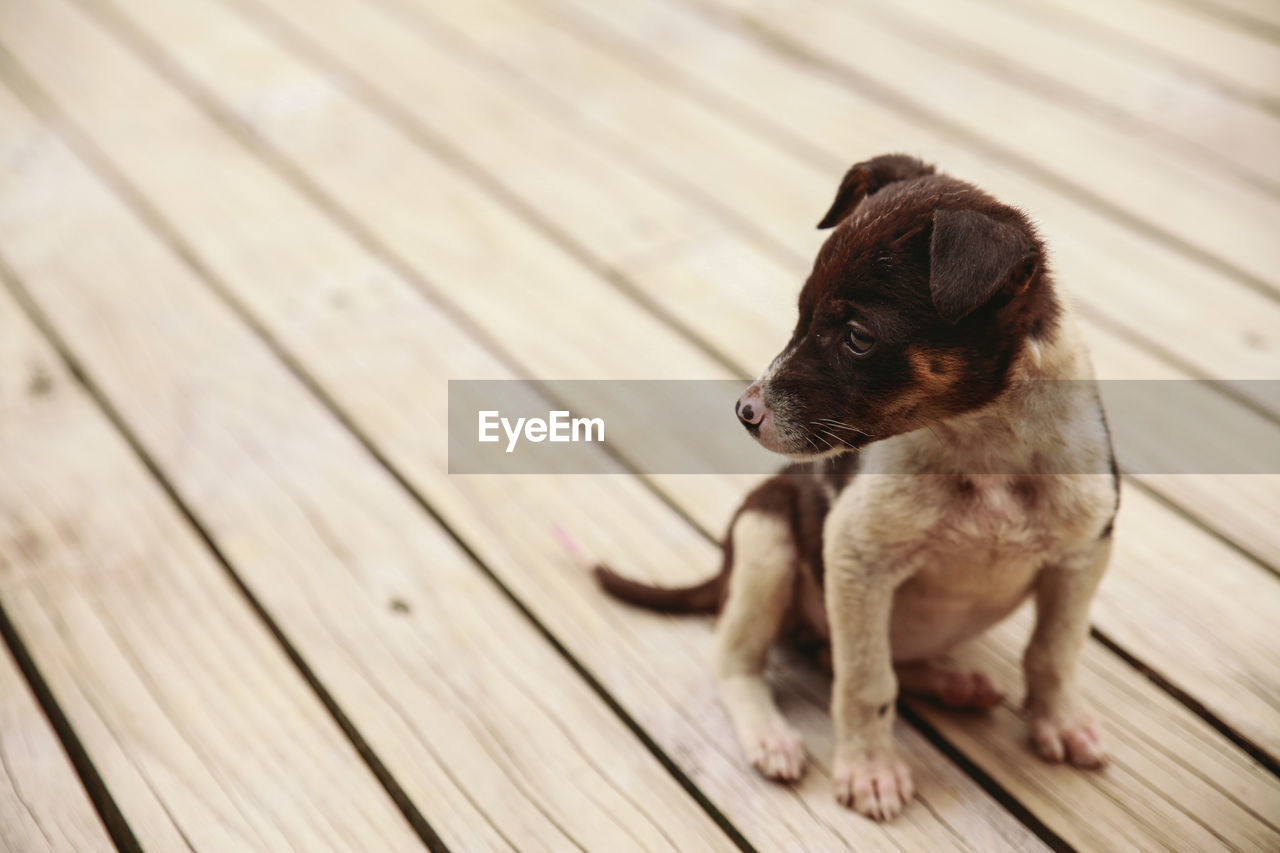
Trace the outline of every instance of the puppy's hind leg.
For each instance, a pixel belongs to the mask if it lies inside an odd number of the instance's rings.
[[[998,705],[1004,697],[987,675],[981,672],[958,667],[940,660],[895,664],[895,672],[898,680],[900,693],[924,697],[935,701],[948,708],[965,711],[986,711]]]
[[[788,724],[776,705],[763,673],[768,651],[780,629],[792,599],[798,555],[788,517],[749,508],[737,517],[731,530],[726,559],[732,560],[727,598],[716,629],[715,668],[720,694],[748,760],[765,776],[782,781],[796,781],[803,775],[805,758],[802,738]]]

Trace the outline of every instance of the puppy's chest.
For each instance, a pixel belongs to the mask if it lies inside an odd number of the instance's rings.
[[[924,514],[937,519],[928,530],[920,529],[916,543],[904,542],[904,553],[897,558],[912,569],[913,585],[949,596],[972,596],[993,599],[1022,594],[1039,568],[1063,549],[1064,522],[1046,484],[1035,477],[957,478],[955,484],[941,483],[920,496],[919,505],[933,504]]]
[[[1024,587],[1036,570],[1071,547],[1081,535],[1083,513],[1070,491],[1055,477],[986,475],[969,477],[949,476],[901,477],[868,485],[863,494],[849,496],[848,507],[838,507],[834,515],[843,516],[843,529],[831,533],[849,537],[857,550],[877,564],[912,575],[914,585],[936,587],[936,592],[962,595],[967,589],[988,597],[1007,589]]]

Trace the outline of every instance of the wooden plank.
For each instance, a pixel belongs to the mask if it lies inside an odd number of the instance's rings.
[[[704,668],[709,638],[705,620],[624,622],[587,575],[567,564],[550,530],[554,521],[572,526],[595,548],[609,542],[673,576],[713,562],[713,546],[631,478],[448,477],[444,458],[445,376],[484,377],[501,368],[448,319],[261,168],[240,148],[88,28],[74,26],[66,7],[40,1],[25,17],[23,60],[29,50],[36,71],[59,98],[74,92],[76,120],[86,122],[113,159],[148,187],[148,195],[195,245],[195,251],[271,328],[271,334],[303,362],[371,433],[396,435],[395,460],[427,460],[430,494],[472,548],[484,557],[666,750],[760,849],[830,849],[854,842],[871,849],[895,850],[900,840],[925,848],[953,847],[965,837],[982,838],[990,849],[1038,849],[1031,834],[917,734],[902,732],[907,748],[921,766],[922,799],[938,809],[919,808],[893,830],[852,819],[832,798],[824,761],[799,791],[773,787],[744,769]],[[229,448],[182,457],[172,446],[171,403],[143,406],[145,399],[170,399],[156,388],[158,370],[136,371],[133,350],[151,335],[118,333],[115,324],[128,317],[154,332],[162,315],[200,325],[197,338],[209,353],[232,352],[238,364],[253,347],[220,328],[219,312],[189,291],[184,277],[151,273],[128,288],[140,298],[108,313],[108,320],[73,311],[80,300],[63,299],[62,323],[74,324],[72,340],[96,347],[86,364],[119,364],[102,375],[166,470],[173,468],[180,488],[199,494],[246,491],[246,462],[228,467]],[[456,247],[436,260],[461,270],[492,254],[474,250],[500,232],[506,247],[521,247],[521,238],[478,195],[454,196],[444,184],[431,197],[455,214],[438,219]],[[305,570],[315,598],[330,586],[314,577],[326,565],[322,554],[271,553],[272,575],[296,597]],[[66,85],[37,59],[54,34],[58,45],[70,45],[87,66],[86,77]],[[343,478],[353,493],[349,514],[361,518],[376,508],[378,538],[396,542],[407,522]],[[552,284],[551,274],[572,268],[548,250],[522,255],[523,283]],[[227,554],[243,572],[280,534],[230,537]],[[504,646],[524,644],[502,611],[465,617],[503,630],[483,633]],[[166,348],[159,371],[198,360],[178,348],[191,334],[161,336]],[[275,369],[255,362],[227,386],[261,388]],[[538,692],[554,708],[580,709],[584,702],[568,689]],[[121,108],[115,92],[125,92],[138,109],[131,123],[112,126]],[[262,394],[289,413],[305,406],[274,386]],[[497,702],[502,692],[494,684],[477,685],[475,705]],[[236,419],[210,411],[211,434],[221,434]],[[265,516],[272,530],[289,520],[277,513],[243,509],[239,515]],[[216,182],[156,180],[176,174],[213,174]],[[311,445],[317,425],[303,424],[287,433]],[[216,42],[223,30],[210,15],[202,31]],[[508,722],[492,730],[510,737],[528,725]],[[342,585],[334,592],[348,609],[359,602]],[[482,801],[514,810],[520,803],[478,794]],[[168,140],[163,158],[144,153],[161,137]],[[386,560],[370,560],[380,576],[394,572]],[[400,746],[408,761],[421,761],[410,741]],[[210,528],[221,539],[227,522],[210,517]],[[595,819],[596,809],[587,814],[560,817],[568,823]],[[615,762],[603,737],[589,744]],[[586,776],[586,771],[556,769],[557,778]],[[120,378],[137,374],[148,383],[140,389]],[[586,740],[585,723],[574,719],[574,735]],[[262,588],[263,604],[274,612],[274,595]],[[376,654],[361,662],[369,668],[384,666]],[[551,736],[539,731],[526,735],[539,744]],[[343,701],[352,718],[364,705]],[[94,79],[114,81],[94,95]],[[387,393],[416,389],[399,401]],[[169,306],[164,315],[153,314],[152,304]],[[432,224],[445,207],[426,212]],[[233,466],[238,481],[223,482]],[[186,436],[184,444],[212,439]],[[462,762],[452,772],[473,772]]]
[[[1280,77],[1280,46],[1255,33],[1216,20],[1201,10],[1188,5],[1159,2],[1155,0],[1121,0],[1115,3],[1092,0],[1076,3],[1069,0],[1036,0],[1036,5],[1046,10],[1046,17],[1060,27],[1084,25],[1093,37],[1104,39],[1115,49],[1128,49],[1165,61],[1181,71],[1215,83],[1226,90],[1276,108],[1280,103],[1275,83]]]
[[[36,335],[6,293],[0,293],[0,317],[8,368],[23,379],[23,392],[6,396],[0,433],[0,552],[5,553],[0,590],[12,622],[135,835],[144,847],[274,850],[290,847],[342,850],[353,846],[412,850],[419,842],[358,754],[202,543],[128,448]],[[4,137],[23,139],[21,166],[38,169],[42,145],[38,137],[5,121]],[[0,180],[5,219],[23,194],[11,180],[12,165]],[[18,253],[7,228],[1,240],[7,261]],[[71,804],[84,794],[77,785],[57,795]],[[48,216],[49,209],[27,204],[26,216]],[[11,104],[0,96],[0,112]]]
[[[93,376],[104,388],[264,607],[409,796],[453,849],[683,849],[732,849],[730,840],[593,691],[462,551],[198,280],[60,147],[47,138],[22,170],[8,173],[0,219],[6,252]],[[350,800],[351,805],[313,804],[311,810],[334,821],[361,803],[358,772],[348,772],[333,758],[303,760],[279,749],[281,768],[296,767],[297,780]],[[343,849],[406,849],[417,838],[364,838],[352,830]],[[37,132],[12,102],[0,103],[5,129]],[[283,697],[273,700],[279,721],[304,715],[306,706]],[[230,795],[271,797],[240,783]],[[301,847],[320,849],[325,839],[303,837]],[[49,209],[77,211],[74,217],[45,217]],[[192,657],[211,654],[193,640]],[[261,785],[286,783],[265,772]],[[196,637],[234,647],[225,637]],[[57,248],[80,247],[70,259]]]
[[[355,422],[362,426],[472,546],[627,706],[645,709],[636,715],[674,756],[697,755],[692,774],[711,793],[732,792],[724,807],[751,839],[798,840],[786,828],[796,814],[789,800],[757,794],[758,780],[742,776],[698,659],[706,654],[705,623],[640,615],[622,619],[594,593],[587,578],[563,567],[548,527],[559,522],[577,530],[600,553],[621,556],[620,565],[658,580],[685,579],[712,560],[705,543],[687,541],[688,532],[629,479],[562,478],[552,489],[530,476],[494,484],[490,479],[445,476],[441,420],[442,396],[433,398],[428,375],[457,375],[464,343],[408,301],[385,308],[368,299],[350,306],[341,329],[309,334],[310,320],[293,307],[306,301],[303,290],[292,300],[262,298],[248,285],[236,289],[276,337],[292,349]],[[408,186],[415,187],[423,170],[420,153],[403,160],[374,123],[352,123],[346,107],[336,111],[337,122],[323,123],[337,97],[327,95],[308,111],[307,133],[321,133],[348,156],[325,163],[325,171],[346,175],[345,163],[383,162]],[[244,262],[223,256],[209,235],[251,234],[262,222],[190,206],[190,188],[153,184],[155,197],[201,254],[217,261],[229,285],[255,281]],[[491,234],[512,226],[480,198],[436,191],[419,197],[411,213],[391,203],[371,212],[370,221],[381,234],[394,217],[424,218],[447,231],[453,221],[489,223],[475,233]],[[1139,721],[1147,730],[1167,733],[1171,743],[1189,737],[1204,740],[1205,748],[1224,751],[1221,738],[1170,701]],[[449,231],[456,250],[427,261],[436,280],[456,283],[448,292],[484,286],[491,279],[475,269],[473,257],[458,250],[465,234]],[[978,821],[967,791],[959,801],[933,785],[931,763],[924,799],[951,823],[968,815],[964,837],[985,837],[993,832],[985,815]],[[1251,763],[1235,749],[1224,752],[1249,781],[1220,766],[1191,784],[1223,790],[1256,783]],[[806,807],[830,816],[824,773],[825,750],[819,750],[817,770],[800,791]],[[1125,779],[1126,796],[1157,811],[1169,808],[1157,783]],[[1244,810],[1217,812],[1220,796],[1205,794],[1230,832],[1246,836],[1257,821]],[[231,36],[214,16],[202,15],[202,31],[216,44],[228,38],[243,58],[247,35]],[[1047,812],[1056,830],[1074,835],[1075,804],[1063,799]],[[129,146],[116,143],[112,151],[144,182],[148,159],[128,155]],[[300,218],[258,199],[247,208],[268,221]],[[823,743],[826,719],[821,711],[800,720],[812,742]],[[543,339],[543,347],[574,348],[582,345],[556,328]],[[402,338],[383,334],[392,317],[412,325],[419,334]],[[190,33],[182,39],[184,58],[202,55],[201,39]],[[285,61],[278,56],[268,65],[265,50],[250,52],[259,70]],[[524,282],[543,282],[540,265],[529,265]],[[617,358],[598,346],[582,352],[584,358]],[[305,289],[306,276],[284,275],[280,280]],[[1170,816],[1174,826],[1195,826],[1195,818]],[[626,651],[600,639],[625,635]],[[1117,802],[1099,793],[1098,808],[1117,808]],[[497,517],[491,508],[501,501],[512,510]],[[395,420],[377,416],[391,407],[399,413]],[[1144,690],[1155,690],[1130,672],[1129,677]],[[436,424],[436,441],[423,440],[432,431],[423,424]],[[904,732],[914,756],[919,745]],[[662,707],[654,712],[654,684]],[[498,311],[488,322],[507,323]],[[308,157],[297,163],[310,173]],[[349,353],[362,353],[357,367]]]
[[[63,746],[11,654],[12,648],[0,652],[0,849],[13,851],[112,850],[112,843]],[[24,398],[34,390],[33,379],[44,374],[33,373],[32,354],[32,332],[25,324],[19,323],[12,311],[0,311],[0,364],[6,367],[0,374],[0,449],[4,444],[4,425],[28,408]],[[0,580],[18,558],[14,543],[0,539]],[[0,156],[11,157],[21,152],[21,140],[0,136]],[[6,304],[7,295],[0,292],[0,304]]]
[[[778,56],[671,3],[617,2],[604,15],[595,4],[556,5],[564,15],[581,12],[579,25],[600,36],[604,49],[590,52],[545,22],[523,15],[504,25],[501,15],[477,15],[436,44],[428,27],[419,25],[417,41],[385,19],[324,0],[351,20],[353,32],[324,33],[313,18],[291,22],[345,61],[342,66],[440,135],[465,119],[469,102],[498,105],[492,90],[503,79],[510,90],[501,131],[474,129],[466,136],[480,163],[492,163],[513,191],[530,200],[549,190],[535,181],[549,163],[563,163],[528,107],[565,101],[558,111],[604,146],[615,148],[656,176],[679,174],[681,184],[704,186],[697,199],[731,199],[731,210],[760,224],[772,241],[758,240],[744,251],[734,240],[706,240],[702,231],[674,252],[620,256],[628,272],[661,275],[660,268],[721,267],[753,287],[745,304],[763,317],[789,310],[791,284],[781,293],[768,273],[755,275],[757,264],[775,265],[780,256],[793,283],[806,271],[817,241],[797,227],[824,210],[838,177],[856,157],[899,148],[920,152],[952,172],[977,181],[1001,197],[1035,212],[1054,250],[1055,265],[1092,312],[1205,375],[1233,378],[1272,378],[1280,364],[1280,305],[1152,240],[1114,226],[1089,207],[971,149],[955,137],[909,121],[804,66]],[[705,107],[706,101],[815,160],[826,172],[801,187],[783,150],[738,149]],[[554,45],[551,58],[578,57],[569,74],[544,60],[537,74],[547,89],[534,91],[515,66],[505,75],[490,68],[514,51],[521,28],[529,28],[531,42]],[[502,25],[500,50],[476,58],[449,46]],[[367,74],[368,63],[353,61],[373,44],[384,45],[383,76]],[[607,96],[619,101],[611,110],[572,110],[571,104],[596,104]],[[1194,349],[1169,345],[1190,336],[1213,339]],[[646,66],[642,73],[618,70],[624,58]],[[598,179],[612,176],[588,160],[582,166]],[[664,100],[686,101],[696,109],[672,111]],[[723,173],[727,161],[734,164],[732,179],[712,175],[712,165]],[[1255,402],[1278,412],[1275,400],[1259,394]],[[744,184],[767,186],[768,202],[752,203],[763,193]],[[656,97],[654,80],[666,83],[665,100]],[[592,241],[592,250],[612,252],[609,242]],[[1214,312],[1214,324],[1198,322],[1207,309]],[[529,164],[528,168],[501,168],[507,162]],[[606,193],[589,197],[613,204]]]
[[[0,849],[17,853],[51,853],[58,851],[103,851],[115,849],[62,745],[9,652],[0,652]],[[0,364],[15,365],[21,351],[13,347],[16,338],[0,337]],[[6,382],[0,389],[0,412],[8,413],[12,409],[11,398],[25,392]],[[4,550],[0,550],[0,574],[8,563]],[[21,375],[15,370],[9,376]]]
[[[1112,119],[1153,146],[1183,143],[1176,149],[1203,168],[1221,168],[1280,194],[1280,117],[1251,103],[1243,103],[1206,84],[1197,85],[1170,67],[1145,60],[1073,29],[1053,27],[1024,4],[997,5],[983,0],[955,0],[943,3],[877,3],[865,7],[883,21],[895,23],[902,34],[957,57],[960,61],[983,66],[1005,79]]]

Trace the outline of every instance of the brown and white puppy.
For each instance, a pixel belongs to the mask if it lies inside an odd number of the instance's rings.
[[[886,155],[855,165],[819,227],[835,227],[799,296],[799,320],[784,350],[738,401],[738,418],[764,447],[801,460],[750,493],[731,523],[721,574],[692,588],[655,589],[598,569],[604,588],[633,603],[669,611],[719,611],[715,666],[720,692],[748,758],[765,775],[782,780],[799,779],[804,767],[804,744],[777,709],[763,675],[767,650],[783,634],[814,651],[833,666],[834,776],[838,800],[875,819],[891,818],[912,798],[911,774],[895,750],[891,733],[900,689],[959,708],[986,709],[1002,700],[987,677],[946,664],[944,654],[1007,616],[1022,600],[1034,597],[1037,622],[1024,658],[1030,738],[1043,758],[1094,768],[1104,760],[1099,721],[1080,704],[1075,688],[1076,659],[1088,632],[1087,609],[1108,561],[1119,485],[1088,359],[1066,308],[1054,293],[1042,243],[1023,214],[909,156]]]

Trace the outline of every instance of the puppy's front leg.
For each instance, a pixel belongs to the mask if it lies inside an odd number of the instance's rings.
[[[803,775],[805,758],[803,741],[784,719],[763,676],[767,653],[780,628],[791,601],[798,556],[788,522],[778,515],[746,510],[735,520],[731,533],[733,563],[727,599],[716,627],[715,668],[721,697],[749,761],[767,777],[783,781],[796,781]]]
[[[1032,740],[1041,757],[1054,762],[1066,760],[1079,767],[1100,767],[1105,759],[1100,720],[1079,701],[1075,685],[1077,659],[1088,632],[1088,609],[1110,557],[1111,541],[1106,539],[1093,543],[1083,551],[1055,566],[1046,567],[1037,578],[1035,587],[1036,625],[1024,657],[1024,669],[1027,686],[1026,708]]]
[[[831,625],[834,679],[832,709],[836,742],[834,761],[835,794],[841,803],[879,821],[893,818],[913,796],[913,786],[909,769],[896,753],[892,736],[897,688],[889,641],[891,615],[896,578],[874,575],[847,554],[827,553],[826,601]]]

